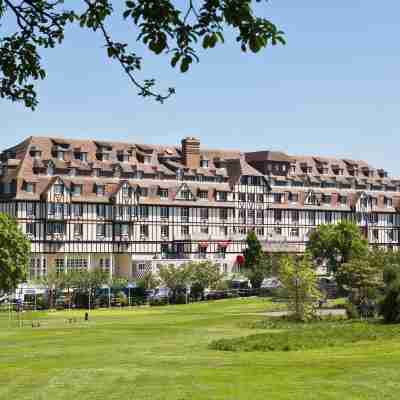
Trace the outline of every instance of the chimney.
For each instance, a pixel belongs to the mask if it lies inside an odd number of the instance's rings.
[[[187,137],[182,140],[182,152],[183,162],[186,167],[193,169],[200,167],[200,142],[197,138],[191,137]]]

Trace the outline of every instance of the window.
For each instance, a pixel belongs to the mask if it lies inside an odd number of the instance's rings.
[[[101,196],[103,196],[105,192],[105,186],[103,185],[96,185],[95,187],[95,191],[96,195]]]
[[[72,196],[81,196],[82,192],[82,185],[73,184],[72,187]]]
[[[247,198],[248,201],[251,202],[255,202],[255,194],[253,193],[248,193]]]
[[[340,205],[344,205],[343,206],[347,205],[347,200],[348,200],[347,196],[341,195],[339,197],[339,201]]]
[[[244,202],[246,201],[246,194],[244,193],[239,193],[238,196],[239,201]]]
[[[64,235],[65,233],[65,223],[61,222],[50,222],[52,223],[48,223],[48,233],[52,235]]]
[[[274,203],[282,203],[282,194],[280,193],[273,193],[273,199]]]
[[[201,208],[200,211],[200,218],[203,220],[208,220],[209,216],[209,212],[208,208]]]
[[[227,198],[228,193],[223,191],[217,191],[216,193],[216,197],[217,201],[227,201],[228,197]]]
[[[219,228],[220,234],[224,236],[228,236],[228,226],[220,226]]]
[[[258,210],[257,211],[257,219],[263,220],[264,218],[264,210],[260,209]]]
[[[262,194],[257,194],[257,202],[263,203],[264,201],[264,195]]]
[[[88,260],[84,258],[71,258],[67,259],[67,270],[70,271],[74,271],[79,272],[87,270],[88,266]]]
[[[190,190],[182,190],[180,193],[180,198],[184,200],[191,200],[192,196],[192,192],[191,194]]]
[[[376,242],[379,238],[379,231],[378,229],[374,229],[372,230],[373,238]]]
[[[227,220],[228,218],[228,210],[226,209],[221,208],[219,211],[219,215],[221,220]]]
[[[74,236],[79,236],[80,238],[83,234],[83,224],[79,223],[75,224],[74,225]]]
[[[28,222],[26,225],[26,233],[28,236],[35,237],[36,235],[36,224],[31,222]]]
[[[115,227],[115,235],[118,236],[125,236],[125,237],[129,235],[129,225],[126,223],[122,224],[116,224]]]
[[[368,215],[368,219],[370,223],[376,223],[374,224],[378,223],[378,214],[376,213],[369,213]]]
[[[209,166],[209,160],[208,160],[202,159],[204,160],[201,160],[200,164],[202,168],[208,168]]]
[[[159,195],[161,199],[168,199],[168,195],[169,195],[168,189],[160,189],[159,191]]]
[[[64,192],[64,185],[61,183],[56,183],[58,184],[54,184],[54,193],[57,194],[63,194]]]
[[[160,211],[161,217],[162,218],[169,218],[169,208],[167,207],[161,207]]]
[[[297,210],[292,210],[291,212],[292,222],[294,223],[298,223],[299,221],[299,211]]]
[[[255,216],[255,210],[252,209],[247,211],[247,215],[249,219],[254,220]]]
[[[64,204],[62,203],[50,203],[48,204],[49,210],[49,214],[53,216],[62,217],[64,214]]]
[[[184,220],[188,220],[189,218],[189,208],[187,207],[185,207],[181,209],[181,218]]]
[[[204,234],[208,234],[209,232],[209,227],[206,225],[202,225],[200,228],[200,232]]]
[[[149,207],[147,206],[141,205],[139,208],[140,217],[143,219],[144,219],[148,218],[149,214]]]
[[[264,227],[257,227],[256,230],[256,234],[259,236],[264,236]]]
[[[274,233],[277,235],[282,235],[282,228],[278,227],[275,227],[274,229]]]
[[[208,191],[204,190],[199,190],[198,195],[199,198],[202,199],[208,200]]]
[[[104,218],[106,217],[106,208],[104,204],[97,204],[96,207],[96,213],[97,217]]]
[[[316,223],[316,216],[315,211],[308,211],[308,216],[309,224],[311,225],[315,225]]]
[[[392,242],[394,239],[394,230],[392,229],[388,230],[387,231],[387,237],[389,242]]]
[[[140,225],[140,236],[143,237],[147,238],[149,235],[149,226],[147,225]]]
[[[56,273],[59,274],[64,273],[64,259],[62,258],[57,258],[55,261],[55,265]]]
[[[109,258],[101,258],[99,261],[99,266],[101,271],[108,273],[110,272],[111,268],[111,259]]]
[[[164,237],[168,237],[169,235],[169,226],[167,225],[162,225],[161,228],[161,236]]]
[[[282,220],[282,211],[280,210],[274,210],[274,222],[276,223],[280,223]]]
[[[218,258],[225,259],[226,257],[226,246],[222,246],[218,245]]]
[[[393,224],[394,222],[394,215],[392,214],[388,214],[387,217],[388,224]]]
[[[35,184],[30,182],[25,182],[24,186],[24,190],[29,193],[34,193],[35,191]]]
[[[35,203],[26,203],[26,213],[28,217],[32,217],[36,215],[36,207]]]
[[[151,157],[149,156],[144,156],[143,159],[144,164],[150,164],[151,162]]]
[[[323,194],[322,197],[322,202],[325,204],[329,204],[331,203],[332,197],[331,195]]]
[[[293,203],[295,203],[299,201],[299,197],[298,193],[294,193],[290,192],[288,198],[289,201]]]
[[[290,237],[299,237],[299,228],[291,228],[290,231]]]
[[[106,235],[106,225],[104,224],[97,224],[96,227],[96,236],[99,237],[105,237]]]
[[[392,207],[392,199],[390,198],[384,197],[384,206],[388,208],[388,207]]]
[[[82,161],[87,162],[88,159],[87,156],[88,155],[87,152],[75,152],[74,155],[75,159],[78,160]]]
[[[73,204],[71,205],[72,209],[72,215],[76,217],[80,217],[83,216],[83,205],[81,204]]]
[[[189,235],[189,226],[187,225],[182,225],[181,228],[181,234],[184,235]]]
[[[143,197],[147,197],[148,195],[148,188],[146,188],[142,187],[141,189],[140,187],[140,196]]]
[[[325,222],[330,224],[331,222],[332,224],[332,212],[325,212]]]
[[[59,151],[56,152],[56,156],[58,160],[64,160],[64,152],[59,150]]]

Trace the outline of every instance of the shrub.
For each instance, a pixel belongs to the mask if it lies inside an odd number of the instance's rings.
[[[360,313],[358,307],[352,303],[347,303],[345,306],[345,307],[347,318],[352,319],[356,319],[360,318]]]
[[[149,302],[149,305],[152,306],[160,306],[167,305],[168,303],[168,298],[166,297],[160,297],[156,298],[151,298]]]
[[[383,317],[386,323],[400,323],[400,281],[397,280],[389,284],[385,294],[380,304],[380,313]]]

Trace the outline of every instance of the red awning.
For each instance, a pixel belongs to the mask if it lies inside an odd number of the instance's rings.
[[[223,247],[225,248],[229,246],[230,242],[231,241],[219,241],[218,244],[218,246]]]
[[[199,242],[199,247],[206,248],[207,248],[209,243],[207,242],[209,241],[203,241]]]

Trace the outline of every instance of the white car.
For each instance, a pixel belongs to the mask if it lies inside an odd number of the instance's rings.
[[[278,278],[274,277],[270,277],[272,278],[265,278],[262,283],[261,286],[261,288],[268,289],[274,289],[282,287],[282,285]]]

